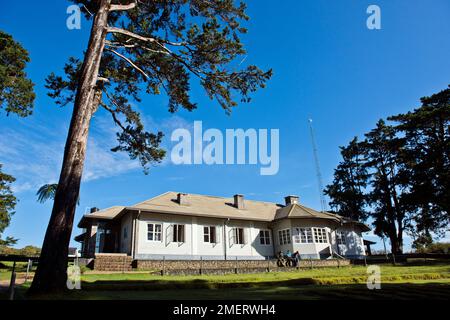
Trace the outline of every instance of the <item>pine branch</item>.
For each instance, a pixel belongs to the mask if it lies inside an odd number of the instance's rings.
[[[127,62],[138,71],[142,74],[148,79],[151,77],[131,60],[125,56],[116,51],[112,49],[106,48],[105,50],[109,51],[113,53]]]
[[[104,109],[111,113],[113,120],[123,131],[126,131],[126,129],[118,118],[117,119],[116,111],[110,108],[109,106],[102,102],[101,105]]]
[[[151,37],[146,37],[132,32],[127,30],[115,27],[108,27],[107,30],[108,33],[116,33],[121,34],[146,42],[155,42],[161,45],[161,43],[168,44],[174,46],[185,46],[188,44],[184,42],[173,42],[166,40],[158,39]]]
[[[109,11],[125,11],[130,10],[136,7],[138,2],[134,1],[132,3],[125,5],[111,5]]]

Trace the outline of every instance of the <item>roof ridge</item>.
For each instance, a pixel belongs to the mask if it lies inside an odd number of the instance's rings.
[[[156,196],[146,200],[142,201],[131,206],[132,207],[137,206],[143,203],[156,199],[170,193],[178,194],[183,192],[172,191],[168,191]],[[205,197],[219,199],[232,199],[232,196],[230,197],[217,196],[213,195],[209,195],[194,193],[186,193],[184,194],[201,197]],[[245,199],[245,201],[246,201],[269,204],[277,206],[279,206],[279,204],[275,202],[265,201],[259,200]]]
[[[167,191],[163,193],[155,196],[149,199],[142,201],[130,206],[130,207],[134,207],[139,205],[145,202],[150,201],[163,196],[170,193],[176,193],[173,191]]]
[[[319,212],[313,209],[311,209],[309,208],[304,206],[297,203],[295,204],[297,205],[302,209],[308,213],[309,215],[314,216],[315,213],[313,212],[310,211],[313,210],[317,212]]]

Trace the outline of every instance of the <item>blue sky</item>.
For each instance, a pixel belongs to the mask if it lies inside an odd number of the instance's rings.
[[[255,128],[280,129],[280,170],[276,176],[260,176],[258,166],[175,166],[168,161],[152,169],[149,175],[144,175],[138,164],[128,159],[126,155],[113,154],[108,151],[114,144],[114,126],[106,113],[98,112],[93,119],[88,148],[87,162],[80,194],[81,202],[76,212],[75,225],[88,206],[104,208],[114,205],[130,205],[169,190],[225,196],[241,193],[251,199],[282,202],[285,195],[298,194],[305,205],[320,209],[312,151],[307,122],[310,116],[314,121],[324,184],[331,182],[333,171],[340,158],[338,146],[346,144],[354,135],[361,136],[373,127],[378,119],[410,110],[417,105],[420,97],[442,90],[449,84],[450,66],[450,18],[450,2],[446,0],[420,1],[393,0],[383,1],[344,0],[340,1],[299,0],[275,1],[248,1],[249,32],[243,39],[249,52],[245,63],[256,64],[264,69],[273,68],[274,75],[267,88],[255,94],[251,103],[241,105],[228,117],[216,103],[209,100],[196,85],[191,95],[199,104],[199,109],[192,113],[181,111],[174,115],[167,112],[167,101],[164,96],[148,96],[136,107],[143,113],[148,129],[165,131],[167,135],[164,144],[170,148],[170,133],[175,128],[192,126],[194,120],[202,120],[204,128]],[[27,72],[35,83],[37,96],[34,115],[28,118],[0,117],[0,163],[4,163],[4,170],[17,178],[14,188],[20,201],[10,226],[4,234],[20,238],[17,246],[41,245],[51,210],[51,203],[37,204],[35,193],[41,184],[57,181],[72,107],[59,108],[46,94],[44,79],[52,71],[59,73],[69,56],[80,56],[86,47],[90,26],[89,22],[83,21],[81,30],[67,30],[66,25],[68,1],[27,2],[10,1],[2,4],[0,15],[0,29],[10,33],[29,51],[31,59]],[[382,30],[366,29],[366,9],[372,3],[381,7]],[[377,247],[382,248],[380,239],[368,235],[368,239],[378,241]],[[72,237],[80,232],[75,227]]]

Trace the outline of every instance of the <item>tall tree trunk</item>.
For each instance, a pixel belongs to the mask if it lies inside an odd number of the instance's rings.
[[[68,135],[65,148],[62,168],[49,223],[45,236],[37,270],[32,284],[30,288],[30,293],[58,292],[66,289],[68,256],[68,250],[84,164],[90,121],[93,114],[96,110],[102,96],[97,89],[98,72],[107,32],[107,19],[111,0],[101,0],[92,27],[87,51],[85,55]]]

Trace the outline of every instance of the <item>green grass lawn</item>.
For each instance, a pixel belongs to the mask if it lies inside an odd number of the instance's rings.
[[[0,281],[4,280],[8,280],[11,278],[11,274],[13,267],[13,262],[7,261],[0,261]],[[27,268],[27,262],[16,262],[16,267],[15,271],[19,273],[21,273],[26,272]]]
[[[302,278],[322,278],[345,277],[367,277],[367,268],[363,266],[348,266],[350,267],[329,268],[302,269],[290,272],[277,272],[253,274],[206,275],[198,276],[165,276],[155,275],[148,273],[129,273],[95,274],[87,273],[82,276],[82,282],[91,283],[98,281],[149,281],[170,282],[185,282],[199,280],[205,280],[209,282],[222,282],[226,283],[243,281],[248,282],[277,281],[288,280]],[[397,266],[387,265],[381,265],[381,274],[386,277],[399,276],[431,274],[432,273],[450,277],[450,264],[439,264],[435,265],[425,265],[417,266],[401,265]]]
[[[450,296],[450,264],[428,264],[426,265],[381,265],[381,290],[368,290],[366,286],[367,276],[367,269],[363,266],[355,266],[336,268],[301,269],[296,271],[253,274],[207,275],[197,276],[161,276],[148,273],[124,273],[102,274],[86,273],[82,275],[82,290],[75,290],[63,295],[42,297],[42,298],[85,299],[238,299],[320,299],[325,298],[338,299],[347,298],[370,299],[388,299],[445,298]],[[18,298],[23,297],[29,283],[19,287]]]

